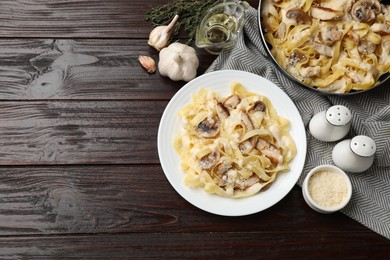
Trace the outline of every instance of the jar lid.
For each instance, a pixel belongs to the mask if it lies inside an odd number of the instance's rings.
[[[347,124],[350,123],[351,119],[352,119],[352,115],[350,111],[347,107],[340,105],[336,105],[331,107],[326,111],[326,118],[329,123],[335,126],[342,126]]]
[[[356,154],[363,157],[369,157],[375,154],[376,150],[376,144],[374,140],[367,136],[362,135],[358,135],[351,139],[350,146],[351,150]]]

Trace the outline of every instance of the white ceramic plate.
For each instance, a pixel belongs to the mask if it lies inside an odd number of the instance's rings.
[[[173,187],[182,197],[195,206],[205,211],[219,215],[230,216],[241,216],[256,213],[266,209],[274,205],[287,195],[296,183],[302,171],[304,165],[306,153],[306,135],[304,126],[300,115],[296,107],[290,98],[278,87],[267,79],[251,73],[241,71],[229,70],[223,70],[205,74],[196,78],[185,85],[176,93],[167,106],[161,119],[158,132],[158,153],[163,170],[168,180]],[[291,134],[296,144],[297,150],[297,155],[290,164],[290,171],[279,174],[275,181],[267,191],[261,192],[251,197],[239,199],[228,198],[208,193],[201,188],[191,188],[184,185],[183,180],[185,174],[180,167],[180,159],[173,147],[173,139],[179,134],[182,129],[181,121],[178,115],[178,111],[184,106],[192,101],[192,94],[196,93],[199,88],[206,88],[218,93],[222,97],[227,97],[230,93],[230,82],[240,82],[248,90],[268,97],[272,103],[279,115],[288,118],[291,124]]]

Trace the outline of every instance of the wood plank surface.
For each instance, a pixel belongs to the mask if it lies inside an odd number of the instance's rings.
[[[151,56],[158,63],[159,59],[158,52],[147,44],[147,40],[95,39],[80,40],[25,39],[7,39],[0,41],[0,100],[85,99],[97,99],[101,100],[108,99],[170,99],[186,82],[182,81],[174,82],[167,78],[163,77],[157,72],[153,74],[147,73],[140,65],[138,59],[139,55]],[[198,75],[202,75],[217,56],[209,55],[203,50],[197,49],[198,56],[201,61],[198,70]]]
[[[137,59],[139,55],[148,55],[158,61],[158,52],[146,44],[152,25],[144,20],[145,13],[152,8],[168,2],[168,0],[0,0],[0,259],[207,259],[319,258],[386,259],[390,257],[390,241],[339,212],[329,215],[319,214],[307,206],[303,199],[301,189],[296,185],[288,195],[274,206],[260,213],[242,217],[223,217],[204,212],[184,200],[171,186],[162,171],[157,152],[157,132],[162,113],[171,97],[184,85],[184,81],[174,82],[155,73],[150,75],[141,67]],[[198,75],[202,75],[217,56],[207,54],[204,50],[196,49],[200,62]],[[248,0],[251,5],[257,9],[258,0]],[[186,35],[181,33],[177,40],[184,41]]]
[[[70,237],[64,236],[12,238],[0,238],[0,259],[105,259],[248,259],[386,259],[388,255],[387,243],[384,239],[380,241],[371,238],[365,233],[356,232],[347,237],[342,231],[323,234],[319,233],[308,233],[301,231],[292,233],[284,231],[276,233],[265,230],[256,232],[240,233],[215,233],[211,232],[203,233],[141,233],[92,236],[74,236]]]
[[[32,0],[26,1],[2,0],[0,3],[0,15],[1,19],[0,32],[0,37],[13,38],[122,38],[143,39],[148,38],[150,32],[153,27],[150,23],[144,20],[145,13],[152,8],[159,6],[168,2],[167,0],[112,0],[108,1],[94,0]],[[252,6],[257,7],[259,1],[253,0],[248,0]]]
[[[365,243],[370,243],[370,238],[374,238],[378,235],[340,213],[325,215],[317,213],[309,208],[304,202],[300,187],[296,186],[286,197],[277,204],[263,212],[243,217],[223,217],[204,212],[184,200],[169,184],[160,166],[76,166],[62,167],[18,167],[4,168],[0,170],[0,234],[4,236],[19,235],[70,234],[129,233],[138,232],[146,233],[163,232],[242,232],[295,233],[305,232],[318,234],[319,238],[328,234],[340,232],[366,234],[368,239]],[[351,241],[357,238],[350,238]]]
[[[113,101],[65,102],[61,101],[43,102],[0,102],[0,165],[28,165],[51,164],[119,164],[129,163],[134,164],[159,163],[157,152],[157,132],[162,113],[167,103],[166,101],[142,101],[134,100],[125,102]]]
[[[147,10],[154,7],[167,2],[163,0],[144,0],[140,1],[128,0],[112,0],[108,1],[94,0],[32,0],[26,1],[2,0],[0,4],[0,16],[2,20],[0,33],[0,37],[25,38],[53,38],[51,37],[61,38],[147,38],[148,34],[152,27],[149,22],[144,21],[144,16]]]

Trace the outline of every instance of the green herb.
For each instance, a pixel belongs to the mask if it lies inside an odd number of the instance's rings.
[[[179,15],[179,19],[175,27],[174,36],[178,35],[181,27],[184,26],[184,30],[189,38],[186,44],[190,44],[194,38],[196,33],[197,28],[206,12],[208,10],[212,7],[221,2],[222,1],[210,0],[172,0],[166,4],[157,7],[150,10],[145,16],[145,20],[151,22],[153,26],[165,25],[177,14]]]

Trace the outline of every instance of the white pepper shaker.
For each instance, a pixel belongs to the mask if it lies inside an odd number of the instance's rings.
[[[351,123],[352,115],[350,111],[347,107],[340,105],[336,105],[331,107],[325,111],[320,112],[313,116],[309,124],[309,129],[312,136],[321,141],[330,142],[336,141],[341,139],[346,136],[350,129]]]
[[[340,141],[333,149],[332,154],[332,158],[334,162],[337,166],[345,171],[356,173],[365,171],[370,168],[374,160],[374,155],[376,151],[376,145],[374,140],[367,136],[362,135],[358,135],[351,139]]]

